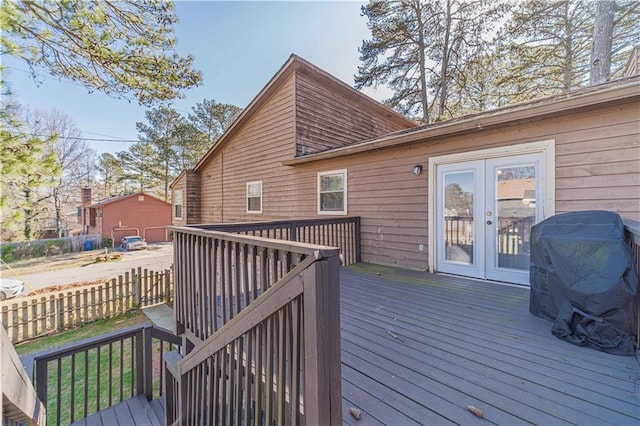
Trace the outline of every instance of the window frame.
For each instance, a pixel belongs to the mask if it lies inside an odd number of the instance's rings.
[[[262,179],[257,181],[251,181],[246,183],[246,197],[245,195],[246,213],[249,214],[263,214],[263,183]],[[260,205],[259,210],[249,210],[249,189],[250,185],[259,185],[260,191]],[[256,197],[250,197],[253,198],[258,198]]]
[[[173,194],[173,198],[172,202],[173,206],[172,211],[173,209],[173,218],[175,219],[182,220],[184,219],[183,208],[184,205],[183,200],[183,190],[174,190]],[[177,207],[179,206],[180,208],[180,214],[178,217],[177,211]],[[178,199],[179,198],[180,203],[177,203]]]
[[[347,169],[340,169],[336,170],[317,172],[317,215],[339,215],[343,216],[348,214],[347,197],[348,194],[347,189]],[[343,181],[343,187],[342,191],[343,195],[343,210],[322,210],[321,199],[321,195],[329,191],[321,192],[321,179],[326,176],[330,176],[331,175],[342,175]],[[339,191],[330,191],[336,193]]]

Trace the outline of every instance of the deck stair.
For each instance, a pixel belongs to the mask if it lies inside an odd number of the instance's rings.
[[[111,425],[115,426],[122,425],[133,425],[140,426],[144,425],[155,426],[160,426],[164,424],[164,403],[163,398],[148,401],[144,395],[139,395],[103,410],[73,423],[72,426],[107,425]]]

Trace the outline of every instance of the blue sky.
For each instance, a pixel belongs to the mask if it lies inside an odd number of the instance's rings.
[[[177,1],[176,12],[180,21],[175,30],[180,55],[192,54],[195,59],[195,67],[203,73],[203,85],[184,92],[186,97],[174,101],[172,106],[186,116],[194,105],[205,98],[245,107],[283,64],[292,52],[299,55],[351,85],[359,63],[358,48],[364,39],[370,38],[366,17],[359,16],[362,2],[306,2],[275,2],[269,1],[251,2]],[[137,140],[136,121],[145,121],[144,114],[147,108],[139,105],[134,101],[118,100],[98,92],[89,94],[85,88],[75,83],[52,78],[42,71],[40,76],[41,84],[36,85],[26,72],[26,64],[4,56],[5,76],[17,101],[27,107],[48,110],[54,108],[67,114],[73,119],[85,138],[99,138]],[[103,142],[93,141],[88,144],[99,153],[126,150],[132,143]],[[367,90],[366,93],[378,99],[388,96],[388,92]]]

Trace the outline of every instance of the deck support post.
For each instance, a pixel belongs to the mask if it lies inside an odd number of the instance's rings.
[[[339,307],[340,264],[338,253],[334,256],[319,260],[310,268],[304,272],[304,304],[305,320],[304,324],[305,366],[305,413],[307,423],[313,425],[338,425],[342,423],[341,364],[340,314]]]

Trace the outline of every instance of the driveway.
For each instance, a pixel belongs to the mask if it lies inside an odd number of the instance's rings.
[[[54,285],[62,285],[85,281],[93,281],[114,278],[139,267],[155,271],[161,271],[170,267],[173,262],[173,245],[168,243],[150,245],[144,250],[129,252],[122,252],[123,256],[121,260],[86,265],[24,275],[20,273],[20,277],[25,283],[25,294],[38,289]],[[8,277],[11,273],[5,272],[2,274]],[[100,255],[100,251],[96,251],[96,257]]]

